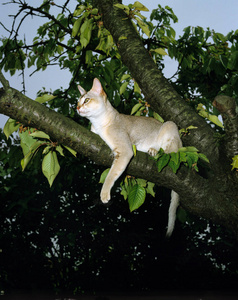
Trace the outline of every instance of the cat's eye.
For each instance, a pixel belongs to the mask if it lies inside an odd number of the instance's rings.
[[[87,98],[84,100],[84,104],[88,103],[90,100],[90,98]]]

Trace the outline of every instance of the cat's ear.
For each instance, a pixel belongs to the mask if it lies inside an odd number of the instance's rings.
[[[99,94],[103,94],[104,92],[102,86],[100,82],[97,78],[94,78],[93,85],[91,90],[96,93]]]
[[[80,85],[79,86],[78,84],[78,89],[81,95],[81,96],[87,93],[86,92]]]

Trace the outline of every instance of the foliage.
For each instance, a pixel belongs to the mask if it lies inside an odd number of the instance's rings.
[[[232,164],[232,171],[234,169],[238,169],[238,155],[237,155],[235,156],[234,156]]]
[[[62,156],[64,156],[63,148],[65,148],[69,151],[76,157],[76,152],[72,149],[64,145],[60,145],[56,142],[51,141],[50,137],[45,133],[36,129],[25,127],[14,120],[9,119],[6,124],[4,128],[4,132],[7,138],[14,132],[19,129],[19,135],[21,142],[20,144],[23,152],[24,157],[21,162],[23,172],[28,164],[41,148],[43,156],[42,163],[42,171],[48,180],[50,187],[53,183],[60,170],[60,167],[56,153],[58,153]],[[40,99],[40,96],[36,101]]]
[[[172,152],[168,154],[164,152],[162,148],[158,153],[153,159],[157,161],[157,163],[158,171],[161,172],[167,165],[171,168],[174,173],[176,173],[179,168],[181,163],[183,163],[183,164],[191,169],[193,169],[198,172],[198,160],[200,159],[207,163],[209,163],[209,161],[205,155],[201,153],[198,153],[198,150],[194,147],[183,147],[179,149],[177,153]]]

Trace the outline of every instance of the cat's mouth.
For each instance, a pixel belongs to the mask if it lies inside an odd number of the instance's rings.
[[[77,111],[80,115],[81,112],[80,109],[82,107],[79,105],[77,105]]]
[[[84,116],[86,115],[86,112],[82,110],[82,106],[77,106],[77,111],[79,115]]]

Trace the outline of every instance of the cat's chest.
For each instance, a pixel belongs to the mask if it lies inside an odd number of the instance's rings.
[[[100,136],[106,143],[111,149],[114,149],[114,135],[107,127],[103,126],[96,126],[92,124],[91,127],[91,131]]]
[[[91,127],[91,131],[92,131],[100,136],[110,148],[110,149],[114,151],[116,149],[124,148],[125,146],[132,145],[131,142],[129,135],[126,129],[123,125],[119,124],[116,122],[112,122],[107,126],[96,127],[94,124]]]

